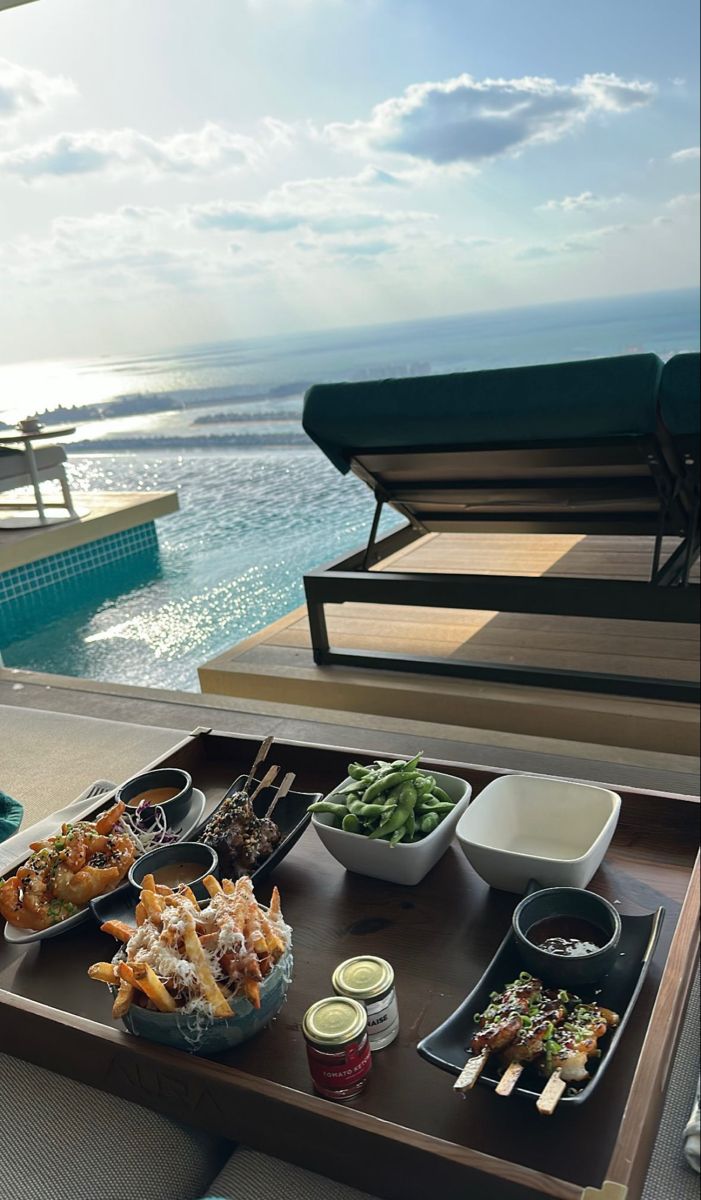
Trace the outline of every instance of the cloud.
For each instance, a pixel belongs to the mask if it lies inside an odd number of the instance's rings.
[[[219,247],[188,239],[189,228],[184,210],[128,206],[83,218],[65,217],[54,219],[48,237],[40,238],[21,237],[0,247],[0,266],[5,276],[24,286],[54,290],[64,295],[77,285],[88,283],[100,294],[108,297],[137,294],[147,290],[208,288],[240,276],[249,276],[266,268],[266,260],[257,255],[222,255]]]
[[[534,260],[573,254],[594,252],[599,249],[604,240],[616,235],[627,234],[632,228],[626,224],[615,224],[601,227],[578,234],[562,240],[555,241],[545,244],[534,244],[525,246],[516,250],[513,256],[516,260],[523,261]]]
[[[402,211],[390,212],[347,207],[341,208],[330,205],[299,203],[280,204],[279,194],[272,193],[261,202],[234,202],[220,201],[192,206],[188,209],[191,223],[196,229],[235,232],[246,231],[257,234],[276,234],[304,228],[320,234],[331,234],[343,232],[356,232],[414,221],[428,220],[428,214]]]
[[[655,90],[653,83],[624,80],[613,74],[587,74],[574,85],[560,85],[551,79],[536,77],[476,80],[469,73],[444,81],[412,84],[403,94],[376,105],[369,120],[328,124],[322,135],[338,147],[351,147],[366,153],[384,151],[426,160],[438,165],[475,164],[536,144],[556,141],[599,114],[620,114],[650,102]]]
[[[666,208],[678,211],[676,212],[692,209],[698,206],[700,197],[700,192],[693,193],[684,193],[671,198],[666,203]]]
[[[670,159],[674,162],[682,162],[699,160],[701,152],[700,147],[696,146],[697,147],[690,147],[679,150],[670,155]]]
[[[45,109],[56,99],[75,95],[77,90],[73,82],[64,76],[50,76],[36,69],[22,67],[0,57],[0,122],[8,122]]]
[[[601,197],[589,191],[585,191],[575,196],[566,196],[560,199],[551,199],[537,207],[537,211],[561,211],[568,213],[597,209],[623,202],[624,197],[620,195],[609,197]]]
[[[305,203],[309,201],[324,201],[341,196],[351,196],[360,192],[388,188],[396,189],[406,187],[409,182],[404,176],[381,169],[373,165],[368,165],[355,175],[350,176],[344,175],[287,181],[269,193],[269,200],[274,203],[283,205]]]
[[[92,130],[75,133],[60,133],[44,141],[0,152],[0,172],[14,174],[27,181],[43,177],[60,177],[107,172],[122,174],[137,172],[151,176],[174,175],[184,177],[195,177],[242,167],[256,160],[260,148],[254,139],[232,132],[217,124],[207,123],[200,130],[189,133],[179,133],[160,139],[152,138],[133,129],[108,131]]]

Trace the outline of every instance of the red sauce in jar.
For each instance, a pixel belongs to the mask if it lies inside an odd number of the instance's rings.
[[[328,1099],[339,1101],[351,1100],[363,1091],[372,1065],[370,1044],[367,1029],[367,1013],[363,1005],[353,999],[338,996],[316,1002],[305,1014],[302,1026],[307,1045],[307,1056],[315,1090]]]

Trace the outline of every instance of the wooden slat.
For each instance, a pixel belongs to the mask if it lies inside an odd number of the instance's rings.
[[[547,730],[550,735],[620,745],[696,754],[698,741],[693,711],[687,706],[617,697],[602,707],[601,698],[568,690],[525,689],[520,685],[493,685],[486,702],[484,689],[470,682],[347,667],[317,668],[312,664],[307,611],[303,607],[199,669],[202,689],[237,695],[391,715],[534,734]],[[471,610],[346,603],[326,606],[330,642],[339,649],[351,648],[473,661],[692,681],[699,676],[699,630],[669,623]],[[528,576],[649,579],[653,539],[573,535],[433,534],[405,546],[374,569],[425,572],[501,573]],[[665,539],[664,555],[676,548],[676,539]],[[527,693],[532,699],[528,706],[521,703]]]

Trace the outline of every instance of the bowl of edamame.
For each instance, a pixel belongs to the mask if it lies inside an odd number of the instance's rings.
[[[457,777],[420,768],[420,753],[408,760],[400,759],[348,764],[349,775],[328,796],[310,806],[313,827],[329,852],[348,870],[403,885],[414,885],[420,882],[444,854],[453,838],[458,820],[470,802],[471,784]]]

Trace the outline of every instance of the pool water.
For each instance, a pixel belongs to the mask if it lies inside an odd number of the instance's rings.
[[[156,522],[160,549],[156,555],[141,555],[72,581],[58,597],[48,595],[31,617],[14,626],[9,643],[0,647],[5,666],[145,686],[198,690],[197,667],[303,603],[303,571],[340,556],[366,541],[374,505],[369,490],[354,477],[342,478],[316,449],[288,449],[230,453],[165,451],[154,457],[145,452],[72,456],[68,465],[74,490],[140,491],[178,489],[181,510]],[[397,523],[396,515],[389,514],[385,528]]]

